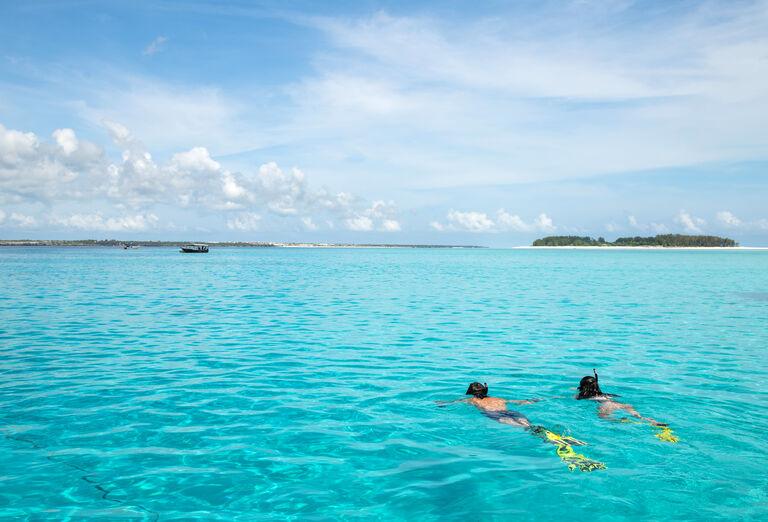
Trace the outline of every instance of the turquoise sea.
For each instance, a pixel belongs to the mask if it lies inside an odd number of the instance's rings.
[[[510,520],[521,516],[525,520],[765,520],[768,515],[768,251],[656,251],[341,249],[214,249],[208,255],[183,255],[172,249],[1,248],[0,267],[0,518],[40,520]],[[549,399],[516,408],[535,422],[590,442],[578,451],[607,464],[606,471],[569,472],[549,445],[521,430],[491,421],[466,404],[437,408],[434,401],[460,398],[471,380],[487,381],[492,396]],[[575,385],[597,367],[604,391],[618,393],[642,413],[670,423],[680,443],[658,441],[650,427],[598,419],[594,402],[572,400]]]

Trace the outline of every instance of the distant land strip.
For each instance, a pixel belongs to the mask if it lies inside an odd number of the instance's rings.
[[[719,247],[735,247],[739,244],[732,239],[715,236],[703,235],[664,234],[651,237],[621,237],[612,242],[608,242],[602,236],[597,239],[587,236],[548,236],[534,241],[532,246],[556,247],[561,246],[618,247],[648,247],[693,248],[700,247],[704,248]]]
[[[201,243],[213,247],[253,247],[276,248],[298,247],[335,248],[437,248],[446,249],[455,248],[474,249],[488,247],[473,245],[444,245],[422,244],[363,244],[341,243],[315,243],[265,242],[245,242],[241,241],[229,242],[201,242],[179,241],[127,241],[112,239],[98,240],[94,239],[74,240],[36,240],[26,239],[14,240],[0,239],[0,246],[78,247],[179,247],[193,243]]]

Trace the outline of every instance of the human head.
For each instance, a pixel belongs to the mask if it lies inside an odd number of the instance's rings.
[[[466,395],[472,395],[477,398],[481,399],[486,397],[488,394],[488,387],[486,383],[473,382],[469,386],[466,392]]]
[[[599,387],[598,376],[595,370],[593,369],[594,376],[586,376],[581,379],[578,387],[579,393],[576,399],[588,399],[604,395]]]

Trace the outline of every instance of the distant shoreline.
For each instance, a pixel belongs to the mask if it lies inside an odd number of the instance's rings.
[[[299,243],[277,242],[210,242],[188,241],[130,241],[108,240],[0,240],[0,247],[64,247],[81,248],[85,247],[114,248],[123,248],[126,244],[132,247],[161,248],[166,247],[177,248],[192,243],[202,243],[214,248],[403,248],[426,249],[481,249],[489,247],[474,245],[451,245],[411,244],[357,244],[335,243]]]
[[[494,247],[471,245],[432,245],[410,244],[358,244],[324,243],[288,243],[276,242],[272,243],[250,242],[209,242],[205,244],[213,248],[276,248],[357,249],[479,249],[522,250],[594,250],[607,251],[624,250],[645,251],[668,250],[747,251],[754,250],[759,251],[768,250],[768,247],[751,247],[747,246],[725,247],[679,247],[645,246],[538,246],[525,245],[508,247]],[[113,244],[99,241],[91,243],[85,241],[81,242],[60,240],[0,240],[0,248],[5,247],[66,248],[104,248],[121,249],[125,243],[143,248],[177,248],[191,242],[148,242],[130,241]]]

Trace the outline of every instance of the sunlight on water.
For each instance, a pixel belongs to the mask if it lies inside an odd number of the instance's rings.
[[[220,249],[206,255],[186,256],[168,248],[135,250],[3,248],[0,252],[0,422],[0,517],[139,519],[375,519],[445,520],[586,517],[591,520],[640,519],[758,519],[768,517],[767,390],[768,300],[753,296],[768,296],[768,252]],[[473,379],[489,383],[491,394],[507,398],[560,397],[517,408],[534,422],[589,442],[577,450],[608,465],[606,471],[569,472],[549,445],[519,429],[500,424],[461,404],[438,409],[434,401],[458,398]],[[660,441],[649,426],[600,420],[593,403],[572,400],[573,388],[596,366],[604,390],[619,394],[642,413],[670,423],[679,444]]]

